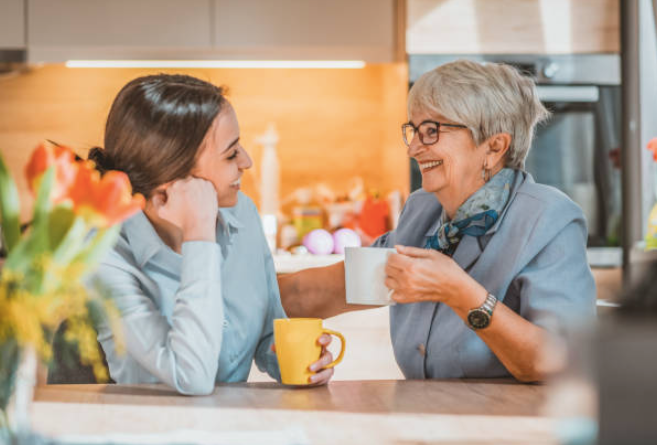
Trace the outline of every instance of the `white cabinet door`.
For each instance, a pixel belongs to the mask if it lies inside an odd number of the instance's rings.
[[[75,58],[103,58],[142,57],[146,58],[169,57],[172,53],[183,54],[187,51],[210,50],[212,43],[211,20],[212,0],[30,0],[28,4],[28,31],[29,61],[57,61]]]
[[[24,0],[0,0],[0,49],[25,49],[25,22],[24,9],[25,7]]]
[[[475,54],[498,53],[506,54],[575,53],[595,53],[620,52],[619,11],[620,0],[407,0],[407,17],[406,48],[408,54]]]
[[[356,59],[371,62],[387,62],[393,60],[396,47],[396,0],[215,0],[214,14],[215,18],[214,34],[216,50],[226,57],[237,59],[302,59],[309,60],[332,59]]]

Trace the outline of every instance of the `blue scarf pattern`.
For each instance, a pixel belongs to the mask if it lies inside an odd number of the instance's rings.
[[[465,201],[458,209],[453,219],[448,222],[444,207],[440,218],[441,223],[436,233],[427,239],[425,247],[437,250],[452,257],[463,235],[478,237],[486,233],[495,223],[504,209],[509,199],[511,185],[515,177],[514,169],[505,168],[499,172]]]

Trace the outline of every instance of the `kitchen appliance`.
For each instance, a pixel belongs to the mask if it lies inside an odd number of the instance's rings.
[[[588,246],[620,246],[621,196],[619,158],[621,135],[621,100],[620,57],[615,54],[578,54],[567,55],[412,55],[409,59],[411,85],[422,74],[440,65],[460,59],[511,64],[537,81],[539,97],[553,115],[547,122],[539,126],[526,161],[526,170],[533,175],[536,181],[556,187],[565,193],[581,207],[587,219],[589,232]],[[421,174],[416,162],[411,160],[411,190],[421,187]],[[602,262],[620,263],[620,249],[603,250],[605,254],[612,254]]]

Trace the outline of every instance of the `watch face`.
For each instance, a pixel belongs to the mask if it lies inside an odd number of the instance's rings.
[[[468,321],[470,325],[473,329],[481,329],[487,327],[490,321],[490,317],[488,313],[487,314],[484,310],[476,309],[471,311],[468,315]]]

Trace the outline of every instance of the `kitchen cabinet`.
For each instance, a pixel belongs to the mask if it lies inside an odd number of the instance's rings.
[[[396,0],[279,0],[275,1],[267,0],[216,0],[215,13],[215,36],[216,48],[220,53],[239,58],[267,59],[364,60],[371,62],[393,62],[396,45]]]
[[[0,0],[0,49],[7,49],[16,50],[25,48],[25,0]]]
[[[212,0],[30,0],[28,10],[28,57],[30,61],[64,61],[70,59],[103,59],[144,58],[148,59],[175,58],[210,50],[212,43],[211,21]]]
[[[409,54],[556,54],[579,53],[616,53],[620,51],[619,21],[619,0],[407,0],[407,13],[406,49]]]
[[[73,59],[237,59],[363,60],[369,62],[390,62],[399,58],[399,10],[404,0],[333,0],[328,2],[321,0],[30,0],[28,8],[28,59],[33,62],[55,62]]]

